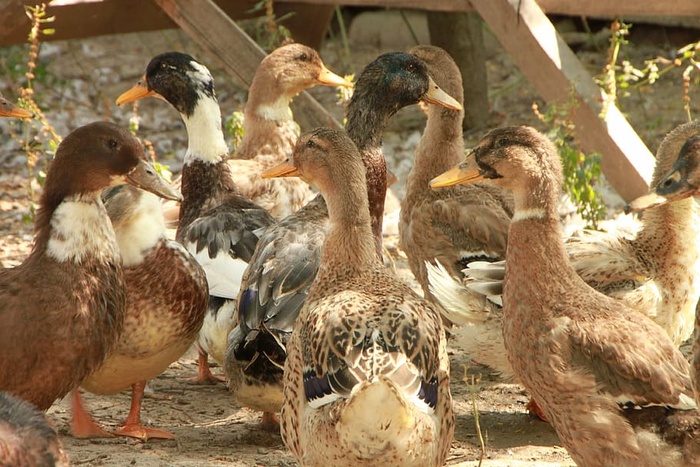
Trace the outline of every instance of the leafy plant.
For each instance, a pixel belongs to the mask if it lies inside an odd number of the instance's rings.
[[[26,80],[23,86],[19,88],[19,105],[34,114],[34,119],[25,121],[21,126],[21,134],[11,129],[10,132],[12,136],[21,146],[26,155],[27,161],[27,177],[43,185],[48,160],[54,155],[61,138],[47,119],[43,111],[36,100],[34,85],[37,75],[39,51],[42,37],[55,33],[54,29],[46,26],[54,21],[55,17],[46,15],[46,3],[34,6],[25,6],[25,13],[32,23],[28,38],[29,49],[24,76]],[[32,220],[37,208],[37,201],[33,183],[29,183],[27,188],[30,207],[29,215],[24,217],[24,221],[28,223]],[[43,161],[43,168],[37,168],[40,161]]]
[[[226,120],[224,125],[226,132],[231,139],[229,145],[235,150],[241,142],[243,138],[244,132],[243,124],[244,120],[244,113],[240,111],[234,111]]]
[[[572,90],[569,100],[562,105],[549,105],[544,113],[540,112],[537,104],[533,104],[533,110],[539,119],[550,128],[546,135],[554,142],[562,158],[564,177],[564,187],[567,193],[575,204],[578,212],[586,222],[588,228],[597,229],[599,223],[606,215],[605,205],[596,187],[601,174],[601,157],[598,153],[586,154],[580,149],[573,135],[575,126],[571,118],[571,114],[576,104],[575,95]]]
[[[264,11],[264,14],[256,20],[254,29],[248,33],[252,33],[254,40],[264,49],[265,49],[268,53],[292,39],[289,29],[279,23],[295,14],[291,12],[278,18],[274,12],[274,4],[273,0],[260,0],[248,11],[252,13]]]

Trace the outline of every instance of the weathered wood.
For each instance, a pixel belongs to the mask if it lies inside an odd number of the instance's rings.
[[[428,13],[428,24],[431,44],[441,47],[447,51],[454,59],[458,66],[462,75],[465,107],[465,115],[463,125],[464,130],[484,127],[487,123],[490,112],[488,98],[488,87],[483,35],[482,30],[483,22],[476,12],[460,12],[454,13],[433,11]]]
[[[103,35],[171,29],[178,27],[169,16],[153,2],[142,0],[65,0],[51,2],[47,8],[47,13],[56,17],[55,22],[50,25],[56,32],[52,35],[42,37],[43,41],[50,41],[82,38]],[[274,4],[275,15],[279,17],[291,12],[295,14],[282,23],[291,31],[294,38],[298,41],[316,48],[320,47],[329,21],[333,12],[333,5],[314,5],[295,1],[282,4]],[[40,0],[0,0],[0,47],[25,43],[31,25],[24,12],[24,5],[34,6]],[[258,0],[216,0],[216,4],[230,17],[235,20],[254,18],[264,13],[263,11],[251,11]]]
[[[211,0],[199,0],[195,2],[187,0],[154,0],[186,33],[213,56],[219,60],[227,73],[244,86],[249,87],[258,65],[265,55],[264,51]],[[304,130],[320,126],[340,126],[326,110],[305,91],[295,98],[292,107],[295,113],[295,119]]]
[[[650,1],[630,0],[539,0],[538,3],[542,9],[548,13],[563,14],[577,16],[590,16],[609,17],[633,15],[648,16],[668,15],[679,16],[700,16],[700,3],[696,0],[654,0]],[[341,4],[345,6],[360,6],[390,8],[404,8],[453,12],[475,10],[469,0],[301,0],[306,3],[321,5],[328,4]],[[279,2],[300,1],[298,0],[275,0]]]
[[[623,198],[628,201],[646,192],[655,162],[652,155],[615,105],[610,105],[605,122],[598,117],[603,99],[602,93],[591,76],[559,35],[534,0],[471,0],[476,9],[523,72],[542,97],[549,102],[565,103],[570,97],[571,86],[576,90],[577,107],[573,114],[577,137],[585,151],[596,151],[603,156],[601,167],[608,180]]]

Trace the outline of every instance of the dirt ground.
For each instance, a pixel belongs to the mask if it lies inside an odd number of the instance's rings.
[[[260,430],[260,415],[236,405],[224,385],[198,387],[183,380],[196,374],[196,354],[192,350],[151,383],[141,414],[146,423],[173,432],[178,440],[145,442],[124,438],[81,440],[68,435],[70,408],[67,400],[58,402],[47,412],[57,427],[74,466],[196,466],[213,465],[248,466],[295,466],[279,435]],[[194,55],[212,68],[224,117],[242,108],[246,95],[200,50],[180,31],[145,33],[45,44],[40,55],[48,75],[35,85],[50,122],[64,135],[71,129],[97,119],[111,119],[127,125],[132,111],[114,107],[113,100],[139,78],[152,55],[168,50],[182,50]],[[457,427],[448,465],[477,466],[481,453],[477,422],[485,445],[483,466],[553,465],[573,465],[550,425],[530,417],[525,410],[528,398],[521,386],[504,383],[474,362],[456,346],[452,344],[452,393],[454,398]],[[0,133],[0,259],[5,267],[17,265],[28,253],[32,236],[32,226],[21,221],[29,209],[26,186],[35,178],[27,176],[25,159],[17,141],[7,135],[10,122],[3,122]],[[685,119],[678,72],[675,77],[666,76],[658,85],[643,87],[621,101],[621,107],[650,148],[655,149],[663,135]],[[499,124],[530,124],[543,128],[531,111],[532,102],[544,105],[509,58],[492,39],[488,41],[489,96],[493,111],[492,120]],[[160,160],[177,170],[186,146],[186,134],[178,115],[168,105],[152,100],[141,102],[139,135],[153,141]],[[383,141],[390,169],[400,177],[394,193],[401,198],[405,177],[411,165],[413,147],[418,140],[425,119],[417,107],[399,112]],[[337,42],[330,41],[320,53],[329,68],[340,73],[357,72],[378,53],[392,47],[352,36],[352,67],[344,68]],[[644,59],[672,55],[675,46],[694,39],[692,35],[670,38],[663,30],[651,29],[644,39],[624,50],[637,67]],[[129,391],[110,397],[84,396],[96,419],[108,429],[115,429],[129,411]],[[0,50],[0,64],[4,70],[0,80],[0,88],[7,97],[15,99],[22,66],[18,49]],[[395,212],[387,217],[386,244],[400,277],[415,285],[402,251],[397,248]],[[600,48],[583,48],[577,53],[594,74],[603,68],[606,43]],[[316,89],[312,93],[337,116],[343,115],[331,89]],[[619,207],[619,200],[612,196],[608,199],[613,214]],[[477,141],[481,131],[466,134],[468,144]]]

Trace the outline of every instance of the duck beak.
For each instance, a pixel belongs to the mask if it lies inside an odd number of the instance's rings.
[[[143,83],[146,83],[144,76],[139,82],[130,89],[120,95],[116,100],[116,104],[120,105],[138,100],[147,97],[156,95],[156,92],[147,88]]]
[[[163,198],[178,201],[182,200],[181,194],[169,185],[155,169],[153,166],[144,160],[140,160],[137,165],[126,177],[127,182],[139,188],[153,193]]]
[[[0,98],[0,117],[32,118],[33,117],[33,113],[27,110],[20,108],[3,98]]]
[[[679,170],[674,170],[666,176],[648,193],[637,198],[628,204],[624,208],[625,213],[637,212],[661,205],[698,195],[699,190],[690,183],[687,177],[684,177]]]
[[[426,94],[423,96],[422,101],[428,103],[442,106],[454,110],[462,110],[463,108],[460,103],[450,96],[437,85],[431,77],[429,77],[429,88]]]
[[[266,170],[260,174],[262,178],[292,177],[298,177],[299,173],[296,167],[292,165],[288,160],[278,165]]]
[[[328,70],[322,63],[321,70],[317,79],[317,83],[324,85],[332,86],[353,87],[353,83],[346,79]]]
[[[470,154],[464,162],[442,174],[436,177],[430,181],[430,187],[434,189],[436,188],[447,187],[456,185],[473,183],[485,179],[476,163],[474,155]]]
[[[655,206],[658,206],[667,203],[669,200],[666,198],[657,194],[654,190],[649,192],[635,199],[629,203],[624,207],[624,212],[628,214],[645,210]]]

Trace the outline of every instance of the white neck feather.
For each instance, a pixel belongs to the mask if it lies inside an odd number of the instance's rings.
[[[221,112],[217,101],[201,94],[197,104],[191,116],[187,117],[183,116],[188,135],[188,148],[184,159],[185,163],[197,160],[214,163],[219,162],[223,156],[228,153],[228,148],[226,144],[221,126]]]
[[[56,208],[50,221],[51,231],[47,246],[47,255],[61,262],[72,261],[79,264],[88,257],[98,258],[102,261],[119,262],[119,253],[114,231],[104,206],[97,195],[79,197],[75,196],[68,197]]]
[[[141,264],[150,249],[154,247],[163,236],[165,231],[165,224],[161,204],[158,197],[151,193],[144,192],[140,197],[138,210],[134,216],[126,222],[115,224],[116,237],[124,266],[128,267]]]
[[[287,121],[293,118],[291,110],[289,106],[291,100],[286,96],[280,96],[277,100],[271,103],[258,106],[255,113],[262,118],[267,120],[278,121]]]
[[[515,222],[523,220],[534,219],[544,219],[546,216],[546,210],[543,208],[530,208],[524,209],[516,210],[510,222]]]

